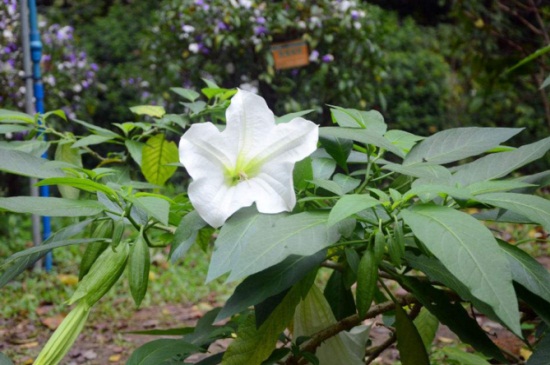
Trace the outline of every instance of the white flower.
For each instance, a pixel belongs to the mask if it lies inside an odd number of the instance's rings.
[[[226,112],[227,126],[222,132],[211,123],[195,124],[180,139],[179,150],[180,160],[193,180],[189,186],[188,193],[192,204],[203,219],[213,227],[219,227],[234,213],[241,208],[256,204],[258,211],[262,213],[276,213],[292,210],[296,202],[293,186],[292,171],[295,163],[303,159],[315,151],[318,139],[318,126],[302,118],[295,118],[288,123],[276,124],[274,116],[263,98],[247,91],[238,90]]]
[[[199,51],[199,44],[195,43],[191,43],[188,48],[190,52],[194,53],[198,53]]]

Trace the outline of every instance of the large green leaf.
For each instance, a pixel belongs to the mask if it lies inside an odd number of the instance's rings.
[[[399,130],[390,130],[385,133],[384,137],[390,141],[393,144],[402,150],[406,154],[412,149],[417,142],[424,139],[424,137],[418,136],[411,133]]]
[[[373,145],[391,152],[400,157],[404,156],[403,152],[380,134],[364,129],[353,128],[335,127],[321,127],[319,130],[320,136],[330,136],[340,138],[348,139],[368,145]]]
[[[346,195],[339,199],[332,209],[329,215],[328,222],[331,226],[359,212],[377,205],[381,204],[381,202],[367,195],[363,194],[353,194],[351,195]]]
[[[55,168],[49,168],[43,165],[48,161],[25,152],[0,148],[0,170],[19,175],[30,177],[42,178],[59,177],[66,174],[59,169]]]
[[[171,247],[169,256],[172,262],[174,262],[185,255],[190,247],[196,240],[199,230],[207,226],[207,224],[196,211],[192,211],[183,217],[174,234],[174,238]]]
[[[49,149],[50,143],[48,142],[36,139],[25,141],[0,141],[0,149],[16,150],[30,154],[37,157],[40,157]],[[0,155],[3,153],[0,151]]]
[[[170,203],[166,200],[159,198],[151,196],[143,196],[135,199],[134,203],[141,208],[151,216],[157,220],[164,225],[168,225],[168,221],[170,208]]]
[[[430,361],[421,337],[417,329],[414,324],[401,307],[400,305],[397,305],[395,310],[396,314],[396,319],[395,324],[397,339],[397,347],[399,351],[401,361],[403,365],[430,365]]]
[[[243,282],[239,284],[218,315],[217,320],[229,317],[243,310],[287,289],[303,278],[307,274],[321,263],[326,258],[326,250],[322,250],[315,254],[310,256],[299,256],[291,255],[278,264],[248,277]]]
[[[461,303],[457,302],[452,302],[445,292],[432,286],[428,283],[424,283],[414,278],[405,276],[401,276],[398,280],[409,290],[411,291],[420,302],[423,305],[445,325],[459,337],[462,342],[472,345],[476,350],[501,361],[506,361],[499,349],[488,337],[486,333],[479,325],[476,320],[471,317]],[[436,280],[443,278],[446,285],[446,274],[430,276],[431,279]],[[437,265],[431,265],[434,260],[425,262],[430,269],[437,269]],[[407,258],[412,257],[408,253]],[[418,260],[422,260],[422,255]],[[417,266],[417,269],[422,268]]]
[[[145,145],[144,143],[132,140],[125,140],[125,144],[132,158],[137,164],[137,165],[141,167],[142,165],[142,152]]]
[[[259,214],[253,209],[242,210],[231,218],[222,228],[216,242],[216,247],[210,265],[207,280],[211,280],[226,272],[231,271],[228,281],[237,280],[277,264],[290,255],[309,256],[336,242],[340,236],[338,224],[331,227],[327,226],[328,213],[314,212],[307,212],[296,214]]]
[[[33,126],[29,125],[8,124],[0,124],[0,134],[5,134],[9,133],[20,132],[29,130],[33,128]]]
[[[97,201],[91,200],[78,200],[50,197],[11,197],[7,198],[0,198],[0,208],[17,213],[27,213],[48,216],[74,217],[83,216],[90,216],[98,214],[104,210],[104,206]]]
[[[491,128],[467,127],[463,128],[450,129],[439,132],[427,138],[413,148],[404,160],[403,165],[410,165],[425,162],[437,164],[444,164],[460,160],[483,153],[497,146],[520,132],[522,128]]]
[[[148,140],[142,151],[142,164],[141,166],[142,172],[148,182],[161,186],[176,172],[176,166],[169,165],[179,161],[179,156],[178,149],[174,142],[166,141],[163,134],[157,134]]]
[[[240,325],[237,331],[237,338],[229,346],[223,358],[222,365],[260,365],[271,353],[274,349],[280,334],[288,325],[293,318],[295,309],[301,298],[301,289],[299,284],[290,290],[279,305],[274,310],[266,321],[257,329],[254,315],[249,315]]]
[[[444,347],[441,351],[446,355],[448,359],[455,361],[460,364],[469,365],[492,365],[483,358],[478,355],[466,352],[464,350],[454,347]]]
[[[192,353],[201,352],[201,348],[186,341],[181,339],[159,339],[147,343],[135,350],[127,361],[125,365],[155,365],[164,364],[164,362],[169,360],[176,356],[187,356]]]
[[[535,350],[528,360],[526,365],[548,365],[548,361],[550,357],[550,334],[547,334],[538,344]]]
[[[319,360],[319,365],[345,364],[348,365],[359,365],[364,364],[365,345],[368,338],[368,334],[370,327],[364,326],[359,326],[348,332],[343,331],[323,342],[317,349],[315,354]],[[337,322],[326,299],[318,288],[314,285],[303,300],[299,303],[294,316],[294,339],[304,336],[311,336],[320,331],[323,330]]]
[[[325,148],[326,152],[337,162],[339,166],[346,169],[348,156],[349,156],[353,146],[352,140],[326,136],[320,138],[321,145]]]
[[[450,180],[451,176],[450,171],[446,168],[442,166],[434,164],[429,163],[425,163],[412,165],[402,165],[398,164],[388,163],[381,168],[396,172],[404,175],[427,179],[431,181],[446,181]]]
[[[426,307],[422,307],[419,314],[413,321],[413,322],[418,331],[418,332],[427,351],[430,351],[432,343],[435,338],[440,323],[436,316],[431,313]]]
[[[0,365],[13,365],[13,363],[7,356],[0,352]]]
[[[475,297],[489,305],[500,319],[516,334],[521,337],[517,299],[512,284],[512,276],[508,262],[490,231],[476,219],[466,214],[444,206],[420,205],[401,212],[402,217],[413,232],[453,275],[465,285]]]
[[[520,284],[528,290],[549,302],[550,302],[550,272],[536,260],[527,253],[515,246],[503,241],[499,240],[499,244],[509,261],[512,273],[513,280]]]
[[[308,109],[310,110],[305,110],[297,112],[287,114],[280,117],[276,117],[276,124],[286,123],[296,118],[301,117],[312,112],[314,110],[312,109]]]
[[[464,186],[477,182],[499,178],[505,176],[519,168],[529,163],[542,157],[550,148],[550,137],[537,142],[523,146],[515,150],[508,152],[503,152],[491,154],[481,158],[473,162],[460,166],[453,176],[452,183],[458,183]]]
[[[196,99],[200,97],[200,94],[195,91],[191,89],[182,88],[178,87],[173,87],[169,89],[175,93],[192,102],[196,100]]]
[[[519,214],[541,225],[548,231],[550,231],[550,201],[538,196],[513,193],[490,193],[476,196],[476,200],[497,207],[506,209]]]
[[[74,119],[72,119],[72,121],[83,126],[84,126],[99,135],[107,137],[112,137],[110,138],[114,139],[122,137],[118,134],[112,131],[80,120]]]
[[[23,113],[4,109],[0,109],[0,122],[14,123],[23,123],[34,124],[34,117],[30,115]]]

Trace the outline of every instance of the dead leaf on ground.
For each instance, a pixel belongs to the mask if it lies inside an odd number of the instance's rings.
[[[41,323],[47,327],[52,330],[56,330],[59,326],[65,317],[60,314],[58,314],[53,316],[40,319]]]

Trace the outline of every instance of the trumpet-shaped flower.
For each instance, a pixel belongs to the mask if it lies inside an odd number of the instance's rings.
[[[292,171],[295,163],[310,155],[316,149],[318,138],[318,126],[311,122],[302,118],[295,118],[287,123],[276,124],[274,116],[263,98],[246,91],[238,90],[226,112],[227,127],[221,131],[211,123],[194,124],[181,138],[179,146],[180,160],[193,180],[189,186],[188,193],[190,200],[201,217],[213,227],[219,227],[234,213],[241,208],[256,204],[258,211],[262,213],[278,213],[284,211],[290,211],[294,208],[296,201],[293,185]]]

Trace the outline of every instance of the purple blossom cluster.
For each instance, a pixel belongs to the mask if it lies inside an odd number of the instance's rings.
[[[73,36],[74,30],[72,26],[56,24],[48,25],[45,20],[40,19],[39,26],[43,48],[41,63],[43,80],[46,90],[46,107],[50,109],[65,105],[68,116],[74,116],[76,111],[82,108],[82,102],[83,94],[95,84],[98,65],[90,61],[86,53],[82,51],[75,45]],[[23,52],[21,45],[20,15],[17,0],[4,0],[0,5],[0,56],[0,102],[2,107],[14,107],[23,108],[25,95],[23,64]]]

